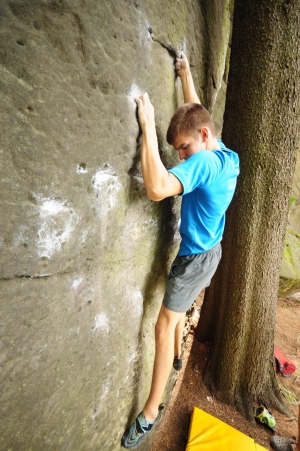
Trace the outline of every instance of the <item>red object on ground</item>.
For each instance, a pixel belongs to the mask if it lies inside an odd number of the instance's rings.
[[[274,347],[274,353],[276,364],[276,371],[281,373],[284,376],[290,376],[296,369],[296,367],[294,363],[282,352],[275,346]]]

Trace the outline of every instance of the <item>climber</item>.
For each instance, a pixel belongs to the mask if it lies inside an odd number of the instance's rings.
[[[233,197],[239,172],[239,160],[237,154],[227,148],[216,136],[213,120],[208,111],[202,106],[195,89],[187,57],[182,53],[181,57],[176,59],[175,68],[181,81],[185,103],[173,115],[167,133],[167,140],[178,153],[179,159],[186,160],[168,171],[163,164],[159,154],[155,123],[154,110],[147,93],[135,98],[138,108],[138,117],[142,133],[142,142],[141,161],[143,177],[148,197],[152,200],[159,201],[169,196],[182,195],[180,234],[182,238],[178,254],[173,263],[168,278],[166,290],[155,328],[156,349],[150,394],[142,411],[126,430],[122,438],[122,446],[129,449],[137,447],[145,438],[160,417],[163,407],[160,403],[173,363],[175,370],[180,370],[182,365],[181,352],[181,343],[185,320],[185,312],[189,309],[201,290],[208,286],[221,258],[221,241],[225,223],[225,212]]]

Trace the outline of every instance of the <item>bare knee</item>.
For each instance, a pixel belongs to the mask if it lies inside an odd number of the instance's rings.
[[[171,311],[162,306],[161,310],[159,314],[158,319],[155,326],[155,339],[157,344],[162,342],[162,343],[174,340],[174,335],[175,329],[182,316],[182,314]]]
[[[168,337],[172,336],[172,334],[174,334],[175,327],[171,327],[173,326],[169,324],[161,324],[158,320],[155,326],[155,338],[156,342],[160,342],[164,341],[168,339]]]

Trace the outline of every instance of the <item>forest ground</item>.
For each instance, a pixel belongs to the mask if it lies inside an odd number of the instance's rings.
[[[200,408],[253,438],[255,442],[270,450],[274,449],[269,444],[272,432],[262,425],[255,422],[248,421],[244,418],[233,408],[217,401],[203,384],[202,379],[202,373],[208,353],[208,347],[194,339],[194,331],[199,318],[203,297],[203,293],[197,300],[191,320],[191,328],[187,337],[183,360],[183,368],[175,384],[170,402],[167,407],[161,423],[155,435],[150,451],[185,451],[191,414],[194,406]],[[276,319],[275,345],[291,359],[296,364],[296,370],[290,378],[278,375],[279,383],[295,395],[296,401],[300,401],[300,296],[294,296],[284,299],[278,299]],[[288,438],[297,438],[297,429],[298,406],[291,403],[285,398],[294,418],[289,418],[271,409],[272,413],[276,420],[276,434]]]

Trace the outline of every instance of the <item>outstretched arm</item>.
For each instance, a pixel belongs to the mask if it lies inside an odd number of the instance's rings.
[[[201,104],[201,103],[195,89],[193,79],[191,74],[188,59],[182,51],[181,58],[176,58],[175,66],[177,73],[181,80],[184,98],[184,103],[197,103]]]
[[[159,153],[155,124],[154,109],[150,101],[147,92],[141,96],[134,99],[138,106],[138,113],[139,121],[142,131],[142,141],[141,162],[143,177],[148,197],[152,200],[158,201],[170,196],[182,193],[183,189],[181,184],[177,178],[171,173],[168,172],[161,160]]]

